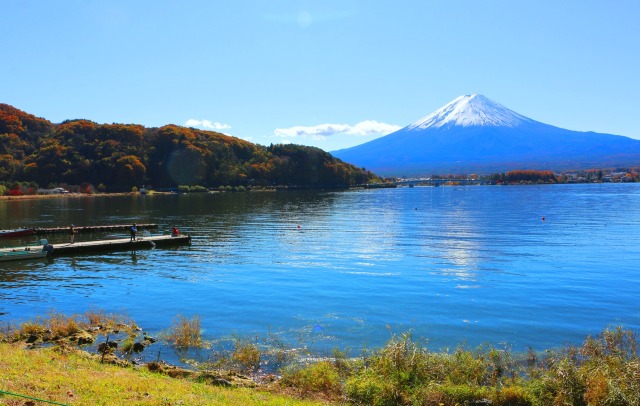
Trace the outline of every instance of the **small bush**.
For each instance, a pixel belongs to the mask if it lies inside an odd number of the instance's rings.
[[[41,335],[45,332],[46,328],[42,324],[31,322],[25,322],[20,325],[18,331],[18,339],[28,337],[34,335]]]
[[[232,359],[242,371],[257,371],[260,367],[261,353],[256,345],[245,340],[237,340],[234,345],[234,351],[232,355]]]
[[[455,351],[453,355],[442,359],[439,363],[444,366],[444,369],[440,370],[439,381],[443,381],[445,379],[455,385],[467,384],[480,385],[489,380],[489,375],[488,367],[484,357],[470,351],[460,348]]]
[[[365,373],[363,374],[358,374],[348,380],[345,385],[345,393],[348,401],[358,405],[371,405],[376,406],[404,404],[401,401],[402,398],[394,386],[388,381],[372,374]]]
[[[200,347],[203,342],[201,332],[201,324],[200,319],[196,316],[191,319],[188,319],[182,316],[177,316],[173,326],[171,328],[167,338],[169,342],[179,348]]]
[[[70,336],[80,331],[80,328],[77,321],[75,316],[69,317],[62,314],[51,311],[48,316],[48,320],[46,320],[46,324],[51,331],[53,336],[65,337]]]
[[[310,365],[304,368],[298,368],[290,367],[283,372],[282,381],[283,385],[296,388],[303,393],[321,393],[331,398],[337,398],[341,396],[342,386],[339,373],[331,362],[326,361],[322,361]]]
[[[517,386],[509,386],[501,388],[499,391],[497,391],[490,397],[493,402],[492,404],[496,406],[529,406],[533,405],[533,398],[525,388]]]

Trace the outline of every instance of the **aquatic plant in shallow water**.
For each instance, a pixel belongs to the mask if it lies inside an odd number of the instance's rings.
[[[171,344],[179,348],[200,347],[203,343],[201,328],[201,322],[199,317],[195,316],[190,319],[183,316],[178,315],[175,320],[166,337],[167,341]]]

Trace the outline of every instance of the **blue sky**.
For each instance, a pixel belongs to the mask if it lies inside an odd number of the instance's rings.
[[[480,93],[527,117],[567,129],[613,133],[640,139],[640,1],[541,0],[379,1],[334,0],[298,1],[273,0],[195,1],[0,0],[0,41],[3,56],[0,62],[0,101],[54,122],[82,117],[99,123],[138,123],[150,127],[174,124],[213,129],[263,145],[286,142],[317,146],[328,151],[360,144],[418,120],[462,94]]]

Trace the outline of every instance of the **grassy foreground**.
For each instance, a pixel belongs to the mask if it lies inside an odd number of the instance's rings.
[[[102,363],[95,359],[79,353],[61,351],[59,347],[42,348],[35,350],[25,349],[21,343],[0,343],[0,390],[63,404],[78,405],[318,405],[318,402],[298,400],[260,390],[248,388],[226,388],[185,379],[175,379],[168,375],[151,372],[144,368],[136,369]],[[46,405],[29,399],[0,393],[0,405]]]
[[[471,350],[459,348],[451,352],[433,352],[413,340],[409,333],[392,337],[383,348],[365,352],[354,358],[336,350],[332,356],[324,359],[288,358],[289,350],[284,347],[276,358],[282,359],[276,375],[268,375],[268,380],[260,371],[272,355],[255,341],[240,338],[227,353],[212,352],[207,355],[211,362],[200,365],[196,371],[190,371],[155,362],[139,365],[118,357],[107,344],[93,354],[80,350],[79,344],[92,342],[91,331],[109,335],[125,329],[130,338],[121,340],[119,350],[129,351],[150,341],[134,324],[93,312],[84,316],[86,321],[53,313],[45,319],[0,329],[0,404],[11,405],[45,404],[26,398],[15,397],[8,392],[68,405],[290,405],[323,404],[444,406],[449,405],[540,405],[640,405],[640,359],[636,333],[620,328],[608,329],[595,337],[587,337],[582,345],[542,353],[512,354],[507,351],[490,347]],[[199,319],[179,318],[164,339],[173,346],[185,348],[200,347],[208,352],[200,334]]]

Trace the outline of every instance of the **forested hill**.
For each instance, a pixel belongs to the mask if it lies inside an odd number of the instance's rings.
[[[168,188],[180,185],[199,185],[208,187],[227,186],[270,186],[279,185],[309,187],[345,187],[379,180],[373,173],[346,163],[317,148],[289,144],[262,146],[219,133],[172,125],[155,128],[132,124],[101,124],[81,119],[55,124],[5,104],[0,104],[0,183],[35,182],[41,187],[64,184],[99,188],[106,191],[126,191],[135,186],[150,185],[155,188]]]

